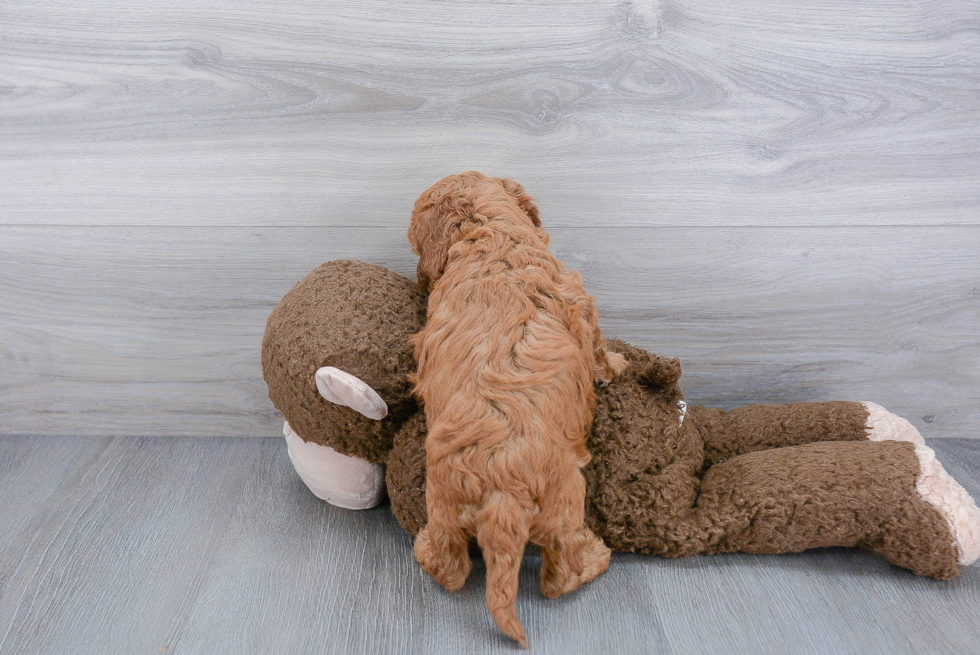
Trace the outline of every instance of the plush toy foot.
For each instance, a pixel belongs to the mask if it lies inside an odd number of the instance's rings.
[[[920,473],[916,483],[916,492],[943,516],[953,537],[953,544],[958,554],[957,563],[961,566],[971,565],[980,557],[980,510],[969,493],[948,474],[936,457],[934,451],[924,445],[915,445],[915,453],[919,461]]]
[[[868,439],[874,441],[905,441],[924,446],[924,440],[918,431],[909,421],[890,412],[881,406],[871,402],[863,402],[862,404],[868,412],[866,427],[868,434]]]
[[[942,579],[950,579],[957,576],[961,567],[973,563],[980,554],[980,513],[971,497],[944,469],[931,449],[924,445],[911,444],[909,455],[917,469],[914,487],[908,490],[915,495],[913,499],[895,504],[893,514],[881,518],[877,530],[861,541],[861,545],[882,555],[894,564],[911,570],[917,574]],[[897,466],[906,466],[895,460]]]
[[[893,440],[871,441],[821,442],[743,454],[711,467],[703,477],[690,543],[678,543],[677,554],[742,551],[760,553],[796,552],[815,547],[859,545],[878,553],[894,564],[919,574],[940,579],[956,578],[961,566],[977,558],[980,516],[970,496],[944,472],[927,446]]]
[[[608,569],[611,551],[604,543],[586,528],[579,532],[558,540],[555,546],[548,548],[542,548],[542,564],[540,573],[541,581],[540,586],[542,594],[548,598],[553,599],[575,590],[599,576]]]
[[[867,426],[869,441],[904,441],[913,443],[920,467],[920,473],[916,483],[916,490],[920,497],[941,513],[949,528],[958,556],[957,561],[960,566],[972,564],[980,557],[980,512],[971,496],[945,470],[931,449],[927,447],[918,430],[908,421],[871,402],[863,402],[868,413]]]
[[[315,496],[336,506],[348,509],[368,509],[376,506],[384,499],[386,491],[384,467],[361,459],[344,455],[329,447],[305,441],[285,421],[283,429],[291,462],[303,481]]]

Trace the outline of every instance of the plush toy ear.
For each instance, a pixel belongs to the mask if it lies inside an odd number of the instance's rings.
[[[385,402],[375,390],[355,376],[334,367],[322,367],[315,372],[315,380],[317,388],[322,397],[332,403],[346,406],[351,408],[370,419],[379,420],[383,419],[388,413],[388,408]]]
[[[541,223],[538,209],[532,198],[528,195],[522,185],[513,180],[504,178],[493,178],[502,185],[507,192],[517,200],[520,207],[530,218],[535,227],[541,227]]]
[[[652,389],[668,389],[678,382],[682,373],[679,359],[663,357],[659,355],[651,355],[650,360],[641,364],[641,369],[637,377],[639,381]]]

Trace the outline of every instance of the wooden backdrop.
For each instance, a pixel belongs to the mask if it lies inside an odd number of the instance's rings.
[[[928,438],[980,436],[980,6],[975,0],[814,0],[727,0],[496,2],[141,0],[4,0],[0,5],[0,434],[277,436],[281,424],[260,376],[259,349],[265,320],[279,297],[323,260],[359,257],[412,277],[415,263],[404,234],[414,198],[437,178],[467,169],[516,178],[537,198],[558,257],[581,272],[600,309],[605,333],[683,360],[688,401],[731,407],[748,403],[835,399],[874,400],[911,419]]]

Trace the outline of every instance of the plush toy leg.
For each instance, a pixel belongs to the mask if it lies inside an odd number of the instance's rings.
[[[943,470],[928,447],[896,441],[819,443],[744,454],[712,467],[704,476],[695,514],[705,540],[702,552],[740,551],[758,553],[796,552],[815,547],[861,545],[881,554],[891,562],[920,574],[942,579],[956,577],[960,567],[975,560],[980,550],[980,513],[967,493]]]
[[[912,440],[909,430],[923,443],[912,425],[872,403],[837,402],[800,403],[781,405],[753,405],[727,411],[698,406],[691,408],[690,412],[704,442],[706,465],[715,464],[739,455],[774,448],[826,441],[859,441],[868,439],[871,433],[879,439],[895,439]]]
[[[772,448],[826,441],[893,440],[924,444],[922,437],[910,422],[871,402],[838,402],[800,403],[781,405],[754,405],[727,411],[697,406],[690,410],[704,441],[707,464],[717,463],[738,455]]]
[[[291,429],[289,423],[285,421],[283,430],[287,445],[288,455],[295,469],[309,489],[319,498],[339,507],[347,509],[369,509],[379,504],[385,498],[385,480],[384,467],[361,459],[344,455],[329,447],[305,441]]]

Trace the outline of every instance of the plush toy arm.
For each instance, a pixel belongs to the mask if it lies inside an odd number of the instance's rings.
[[[386,483],[391,504],[391,509],[401,526],[414,537],[427,524],[426,487],[426,460],[425,441],[427,432],[424,412],[418,412],[403,424],[393,441],[393,448],[387,461],[386,474]]]
[[[781,405],[752,405],[728,411],[696,406],[689,410],[704,442],[705,465],[718,463],[739,455],[768,449],[826,441],[859,441],[869,439],[875,425],[880,427],[895,421],[907,422],[870,403],[841,402],[800,403]],[[895,440],[915,441],[907,431],[901,434],[909,438],[891,438]],[[912,426],[908,425],[921,444],[921,438]],[[869,407],[879,408],[880,413],[869,411]]]

